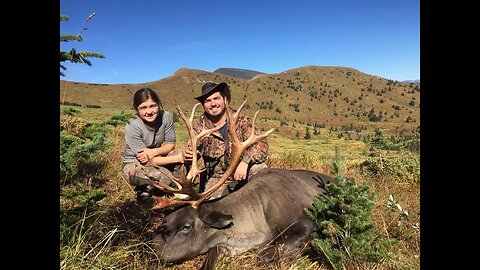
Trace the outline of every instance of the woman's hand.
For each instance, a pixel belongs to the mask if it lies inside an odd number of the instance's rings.
[[[136,157],[138,161],[142,164],[145,164],[156,155],[155,149],[143,148],[141,149],[139,149],[137,154]]]

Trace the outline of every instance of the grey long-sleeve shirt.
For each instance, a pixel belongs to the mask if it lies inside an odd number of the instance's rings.
[[[173,117],[171,113],[167,111],[164,111],[162,124],[156,133],[153,128],[148,126],[137,116],[129,121],[125,127],[125,147],[122,159],[124,164],[134,162],[136,159],[136,155],[139,149],[144,148],[157,148],[164,144],[175,144],[176,138],[173,122]]]

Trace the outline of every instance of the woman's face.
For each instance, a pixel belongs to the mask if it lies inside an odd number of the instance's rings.
[[[137,106],[137,111],[139,116],[142,120],[148,124],[154,123],[159,113],[159,108],[158,104],[151,99],[149,99]]]

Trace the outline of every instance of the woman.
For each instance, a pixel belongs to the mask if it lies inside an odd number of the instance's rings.
[[[174,171],[176,165],[183,162],[183,158],[180,151],[174,151],[176,139],[172,113],[164,110],[157,94],[151,88],[142,88],[137,90],[133,97],[133,106],[138,114],[125,125],[125,148],[123,154],[123,174],[130,184],[134,185],[137,193],[137,199],[142,199],[151,195],[162,195],[161,191],[155,188],[154,183],[149,177],[152,177],[169,185],[172,181],[164,174]],[[157,164],[157,168],[150,165]],[[144,172],[145,170],[148,176],[147,177]]]

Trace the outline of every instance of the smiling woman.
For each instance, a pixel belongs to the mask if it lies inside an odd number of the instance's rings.
[[[137,113],[136,117],[131,120],[125,127],[125,147],[123,155],[123,174],[130,184],[134,185],[137,193],[137,199],[142,199],[151,195],[162,195],[160,191],[156,189],[155,183],[151,178],[157,179],[168,185],[172,182],[167,175],[176,169],[180,163],[183,163],[183,158],[180,151],[175,151],[176,136],[173,121],[173,117],[170,112],[163,110],[160,99],[156,93],[150,88],[141,88],[134,93],[133,102],[133,107]]]

